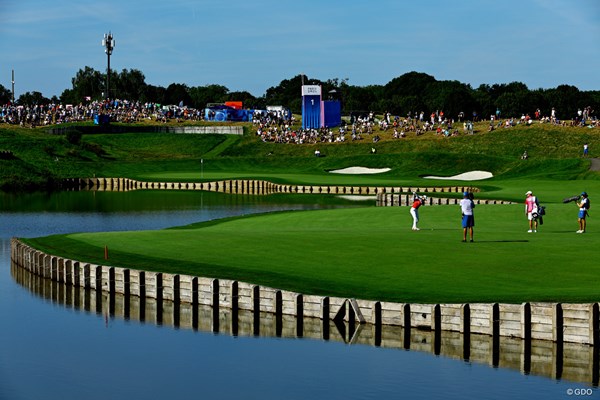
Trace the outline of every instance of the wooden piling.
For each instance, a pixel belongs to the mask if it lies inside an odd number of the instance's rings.
[[[101,302],[102,293],[112,296],[122,294],[136,298],[142,303],[149,299],[155,299],[144,306],[143,311],[149,310],[164,301],[173,303],[176,308],[179,303],[200,306],[212,306],[217,314],[219,309],[224,308],[250,312],[256,316],[262,313],[268,313],[276,316],[276,331],[281,333],[282,316],[295,316],[301,318],[318,318],[323,320],[323,335],[330,337],[326,321],[335,320],[344,321],[355,327],[367,323],[377,326],[396,326],[405,329],[409,335],[411,330],[439,332],[457,332],[470,335],[483,334],[493,337],[493,345],[497,347],[500,339],[509,337],[558,343],[574,343],[599,345],[600,326],[599,303],[583,304],[541,303],[501,304],[472,303],[466,304],[408,304],[308,295],[236,281],[134,270],[84,263],[47,254],[23,244],[15,238],[11,242],[11,260],[17,267],[55,283],[47,288],[48,293],[55,299],[69,297],[69,292],[56,286],[57,283],[94,290],[97,296],[86,299],[87,309],[95,309]],[[304,335],[306,331],[303,323],[295,327],[296,335]],[[439,338],[433,337],[433,351],[439,351]],[[170,318],[173,313],[169,308],[161,318]],[[109,312],[118,306],[111,300]],[[219,326],[218,316],[213,322],[215,327]],[[466,353],[472,358],[474,353],[471,349]],[[502,362],[495,358],[492,363]]]

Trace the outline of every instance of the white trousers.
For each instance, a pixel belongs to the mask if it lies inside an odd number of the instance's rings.
[[[418,220],[419,222],[418,210],[412,207],[411,206],[410,212],[413,218],[413,228],[417,228]]]

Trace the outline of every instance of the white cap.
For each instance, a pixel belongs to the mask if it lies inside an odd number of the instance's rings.
[[[528,191],[527,190],[526,195],[531,195],[532,193],[532,191]]]

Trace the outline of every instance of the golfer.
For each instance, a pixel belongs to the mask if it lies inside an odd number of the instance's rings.
[[[462,242],[467,242],[467,231],[469,231],[470,237],[470,242],[473,242],[474,215],[473,210],[476,207],[468,192],[463,192],[463,198],[460,202],[461,212],[462,217],[463,237]]]
[[[413,231],[417,231],[421,229],[418,228],[419,217],[418,210],[420,206],[424,204],[424,199],[419,196],[415,194],[414,196],[413,203],[410,209],[410,213],[413,219],[413,223],[412,228]]]
[[[590,205],[590,201],[586,192],[582,192],[580,198],[577,203],[579,210],[578,219],[579,227],[580,229],[575,233],[585,233],[586,229],[586,219]]]
[[[533,195],[532,191],[526,191],[525,209],[525,213],[528,219],[529,223],[529,228],[528,233],[537,232],[538,222],[534,215],[537,214],[539,205],[537,197]]]

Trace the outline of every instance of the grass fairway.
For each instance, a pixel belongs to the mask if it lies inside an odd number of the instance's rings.
[[[139,269],[232,279],[306,293],[400,302],[500,302],[547,301],[578,302],[597,301],[600,296],[600,266],[597,260],[600,253],[600,237],[592,219],[589,233],[577,235],[576,208],[573,204],[551,204],[545,222],[536,235],[528,233],[522,205],[479,205],[476,209],[475,243],[461,243],[460,212],[458,206],[434,206],[421,208],[421,232],[410,231],[411,219],[407,207],[377,207],[277,213],[215,221],[158,231],[81,233],[26,240],[31,245],[52,253],[84,261]],[[102,260],[105,245],[110,249],[110,261]]]

